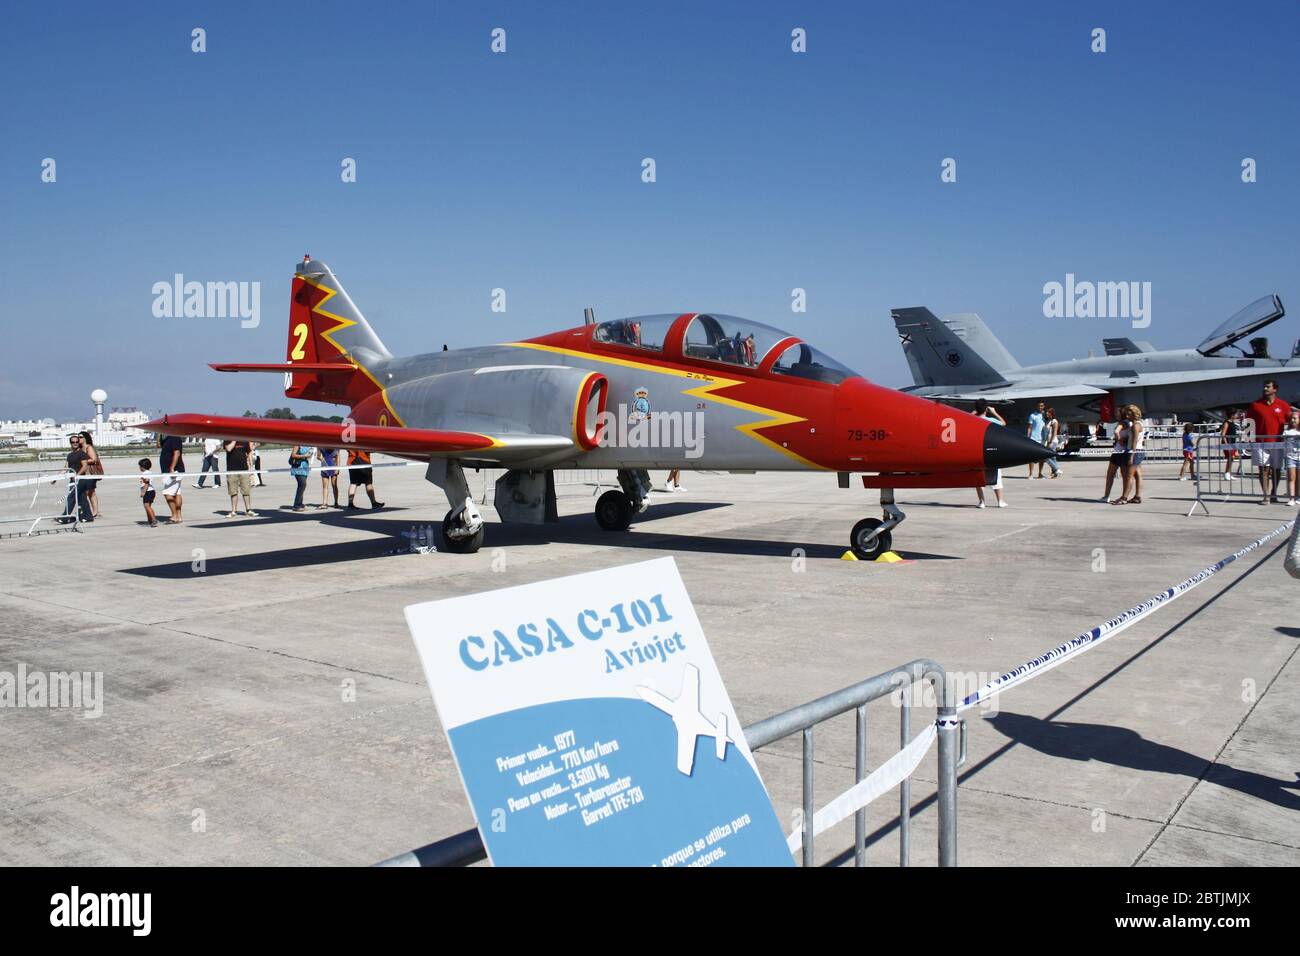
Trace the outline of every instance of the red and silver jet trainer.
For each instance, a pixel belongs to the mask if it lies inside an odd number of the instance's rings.
[[[893,502],[895,488],[975,487],[986,483],[986,470],[1042,460],[1051,453],[1024,435],[959,410],[872,384],[795,335],[751,321],[716,313],[666,313],[587,324],[525,341],[395,358],[384,346],[325,263],[308,258],[297,267],[292,286],[286,362],[273,364],[216,364],[218,371],[284,373],[286,397],[344,405],[351,410],[343,424],[173,413],[139,427],[164,434],[359,448],[427,462],[426,478],[445,492],[450,506],[442,525],[448,551],[477,552],[484,538],[483,523],[464,476],[464,468],[506,468],[496,485],[495,506],[502,520],[538,523],[557,520],[553,472],[557,468],[617,468],[620,487],[599,497],[594,516],[604,530],[624,530],[649,503],[649,469],[706,469],[732,471],[821,471],[837,473],[841,488],[858,472],[866,488],[880,488],[883,517],[859,520],[849,537],[858,558],[872,559],[891,547],[891,530],[905,517]]]

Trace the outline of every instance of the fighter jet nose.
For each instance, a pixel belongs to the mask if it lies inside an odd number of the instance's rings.
[[[991,424],[986,431],[984,439],[984,464],[987,469],[1004,468],[1046,460],[1052,456],[1053,452],[1040,443],[1033,440],[1027,436],[997,424]]]

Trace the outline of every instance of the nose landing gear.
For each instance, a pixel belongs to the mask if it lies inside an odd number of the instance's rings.
[[[850,547],[855,557],[861,560],[875,560],[892,549],[892,529],[902,522],[906,516],[894,503],[894,491],[890,488],[880,488],[883,519],[865,518],[855,524],[850,533]]]
[[[453,553],[475,553],[481,548],[484,538],[484,523],[471,495],[459,461],[436,459],[430,461],[425,475],[426,479],[443,490],[451,507],[442,521],[443,542],[446,550]]]

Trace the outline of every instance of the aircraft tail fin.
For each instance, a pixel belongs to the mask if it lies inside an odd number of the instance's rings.
[[[941,320],[924,306],[890,310],[916,386],[968,386],[1009,384],[1003,373],[1021,367],[976,314],[970,313],[957,314]]]
[[[307,365],[336,364],[355,367],[364,373],[392,357],[334,274],[324,262],[307,257],[297,266],[292,285],[286,355],[286,363]],[[349,377],[323,374],[317,370],[285,373],[285,397],[353,405],[379,388],[367,373]]]

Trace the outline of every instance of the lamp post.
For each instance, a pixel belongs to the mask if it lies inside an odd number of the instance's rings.
[[[97,443],[101,436],[104,408],[108,396],[105,390],[96,388],[89,397],[95,406],[95,436]]]

